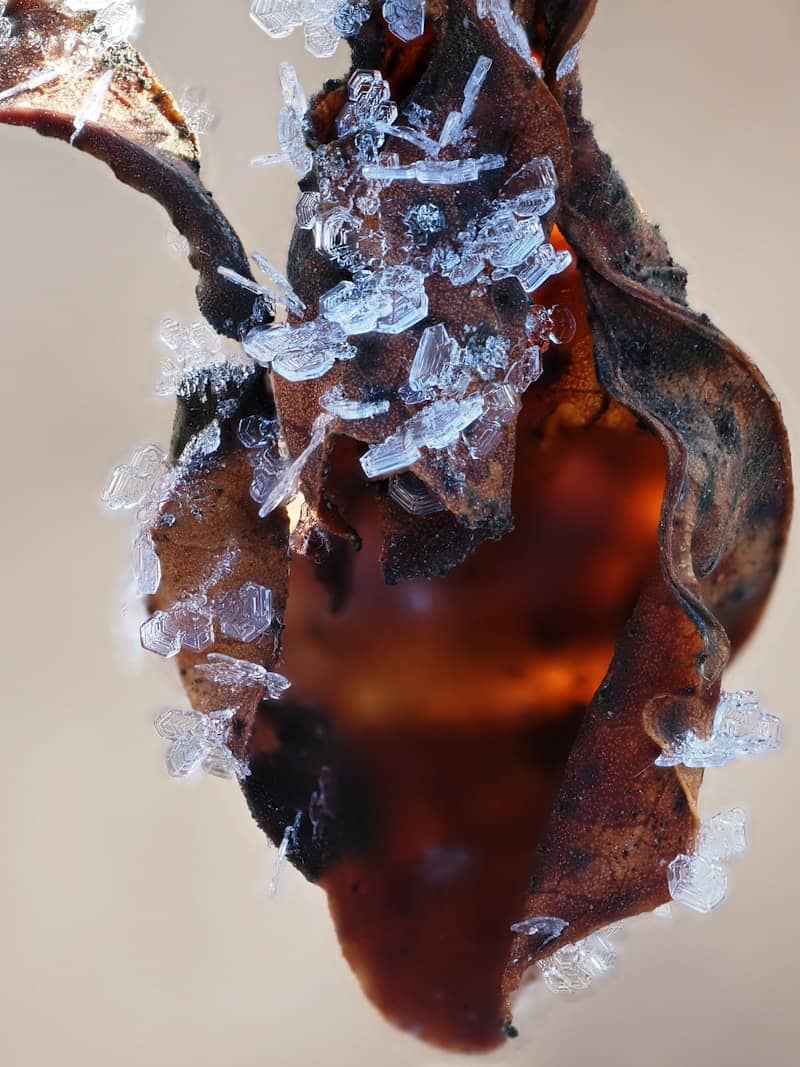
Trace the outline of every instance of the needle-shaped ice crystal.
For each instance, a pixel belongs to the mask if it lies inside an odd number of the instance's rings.
[[[252,582],[247,582],[238,589],[224,594],[217,603],[217,616],[221,630],[227,636],[237,641],[249,643],[267,631],[271,625],[273,616],[272,609],[271,591],[262,585]]]
[[[454,111],[449,114],[442,128],[439,139],[439,146],[443,147],[455,144],[461,139],[467,126],[471,119],[481,90],[492,64],[492,60],[485,56],[480,56],[472,71],[465,87],[462,107],[460,111]]]
[[[130,509],[139,506],[152,491],[169,477],[170,469],[165,453],[155,445],[147,444],[136,449],[127,463],[123,463],[114,469],[103,494],[104,503],[110,510]]]
[[[397,180],[415,180],[423,184],[436,185],[450,185],[475,182],[483,172],[502,168],[505,163],[504,157],[492,154],[474,158],[448,161],[432,160],[422,160],[406,165],[366,164],[363,168],[363,173],[366,178],[389,182]]]
[[[716,712],[711,734],[708,738],[700,738],[693,730],[689,730],[671,751],[665,751],[656,759],[656,765],[666,767],[681,764],[690,767],[720,768],[739,758],[768,754],[779,749],[782,737],[782,723],[777,717],[763,712],[754,693],[746,690],[732,693],[723,692]]]
[[[268,890],[268,896],[273,899],[277,894],[281,876],[290,848],[295,849],[299,847],[299,838],[302,819],[302,813],[298,812],[294,823],[286,827],[275,860],[273,871]]]
[[[306,310],[306,306],[297,294],[289,281],[282,272],[277,269],[263,254],[256,251],[251,254],[254,261],[262,272],[268,277],[278,291],[280,303],[284,304],[288,309],[297,315],[301,315]]]
[[[383,14],[390,31],[397,37],[406,42],[419,38],[424,32],[426,5],[425,0],[384,0],[383,9]]]
[[[347,397],[342,386],[338,385],[324,393],[320,398],[320,406],[325,410],[345,421],[354,421],[372,418],[387,413],[390,408],[389,400],[379,400],[375,401],[351,399]]]
[[[83,130],[87,123],[95,123],[100,119],[105,108],[112,81],[116,72],[113,67],[98,78],[89,89],[82,102],[73,120],[73,133],[70,138],[70,143],[74,144],[77,138]]]
[[[545,984],[550,991],[556,993],[573,993],[587,988],[594,980],[605,976],[616,966],[617,955],[608,931],[604,930],[589,936],[582,940],[559,949],[546,959],[537,962]]]
[[[323,317],[294,327],[285,325],[253,330],[244,340],[243,346],[248,355],[258,363],[271,367],[274,372],[291,381],[303,381],[322,377],[332,368],[337,360],[350,360],[357,354],[355,348],[347,342],[346,334],[336,322],[327,321]]]
[[[391,479],[389,485],[389,494],[391,498],[410,514],[420,518],[440,513],[445,509],[444,505],[434,493],[418,478],[411,474],[404,474]]]
[[[582,38],[565,53],[559,63],[556,73],[556,79],[560,81],[574,71],[577,66],[580,54],[582,43]]]
[[[170,775],[179,778],[187,777],[199,769],[218,777],[243,779],[250,774],[246,764],[234,756],[229,747],[229,740],[232,720],[235,716],[235,709],[225,709],[205,715],[195,711],[179,709],[167,709],[158,715],[155,722],[157,732],[166,740],[171,742],[167,750],[167,768]]]
[[[283,675],[271,672],[259,664],[217,653],[209,653],[207,663],[198,665],[194,670],[204,675],[212,682],[236,689],[265,688],[270,698],[277,700],[291,687],[291,682]]]
[[[696,854],[712,862],[721,863],[734,859],[746,851],[747,845],[746,815],[742,809],[732,809],[715,815],[701,825],[696,844]]]
[[[726,897],[728,881],[725,869],[705,856],[680,854],[670,863],[668,869],[668,882],[670,894],[673,900],[701,913],[708,913],[720,905]]]
[[[266,474],[264,478],[257,478],[261,472],[257,471],[251,489],[251,496],[260,506],[259,513],[262,518],[267,516],[296,495],[303,470],[311,457],[322,445],[333,417],[328,413],[323,413],[315,419],[309,444],[297,458],[288,462],[275,474]]]
[[[506,45],[516,52],[533,68],[540,74],[539,64],[533,55],[524,27],[518,17],[513,11],[509,0],[478,0],[478,13],[481,18],[491,17],[497,30],[498,35]]]

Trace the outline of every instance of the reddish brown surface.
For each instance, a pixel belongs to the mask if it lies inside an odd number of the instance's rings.
[[[582,117],[578,75],[556,82],[557,63],[587,27],[594,0],[521,0],[517,7],[544,68],[544,81],[499,43],[490,24],[476,22],[472,0],[435,0],[424,40],[408,47],[386,36],[377,17],[354,45],[358,66],[383,66],[401,106],[413,99],[432,109],[437,123],[460,104],[463,82],[477,55],[491,55],[494,64],[475,114],[479,151],[501,152],[509,160],[504,174],[469,189],[443,191],[440,201],[453,227],[495,189],[490,185],[536,155],[551,154],[561,182],[550,239],[571,248],[577,265],[535,298],[572,307],[580,329],[570,348],[545,352],[545,375],[526,395],[522,416],[490,461],[472,467],[463,496],[446,487],[429,455],[415,467],[450,509],[429,519],[413,519],[361,477],[357,452],[390,432],[408,415],[396,396],[418,337],[362,339],[360,354],[321,383],[275,383],[279,415],[293,454],[307,443],[321,389],[342,380],[350,392],[374,384],[391,396],[391,411],[347,441],[340,425],[307,471],[303,490],[331,535],[330,550],[289,561],[286,514],[259,521],[248,493],[250,471],[232,430],[241,412],[274,413],[270,391],[250,384],[216,458],[192,471],[171,527],[156,532],[165,579],[153,606],[163,607],[199,587],[232,537],[242,548],[241,564],[221,589],[250,579],[270,585],[285,625],[282,661],[280,625],[256,647],[218,644],[215,650],[281,665],[295,685],[283,702],[242,699],[235,741],[253,769],[243,788],[255,818],[275,842],[295,823],[290,859],[327,890],[344,951],[372,1001],[393,1021],[441,1047],[485,1051],[504,1040],[514,990],[543,949],[534,937],[512,936],[510,925],[532,915],[558,915],[571,925],[546,951],[667,900],[664,864],[693,843],[700,772],[654,767],[655,756],[687,728],[709,729],[727,656],[753,631],[782,559],[792,495],[787,444],[777,405],[759,373],[731,342],[685,306],[685,275],[629,194]],[[136,92],[115,104],[110,129],[88,128],[80,146],[107,160],[123,179],[159,198],[195,242],[206,230],[221,263],[242,246],[196,180],[194,150],[169,100]],[[476,295],[430,279],[431,320],[518,333],[527,308],[517,286]],[[67,138],[76,99],[55,90],[22,97],[0,111],[0,118]],[[290,266],[310,311],[341,275],[297,237]],[[200,288],[205,314],[235,336],[254,309],[230,304],[207,269]],[[192,704],[206,710],[229,698],[197,677],[195,656],[180,660]],[[208,397],[181,408],[175,448],[216,413]],[[344,94],[340,85],[315,102],[318,135],[327,140]],[[387,226],[399,225],[410,193],[397,182],[383,206]],[[53,19],[41,1],[13,0],[10,13]],[[21,76],[0,64],[0,89]]]

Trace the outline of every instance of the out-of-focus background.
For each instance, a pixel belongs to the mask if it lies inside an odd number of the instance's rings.
[[[303,1067],[317,1060],[350,1067],[431,1067],[468,1061],[439,1054],[392,1030],[364,999],[339,953],[322,895],[286,869],[277,900],[265,896],[272,857],[233,784],[210,779],[184,786],[168,779],[151,719],[157,706],[182,699],[171,665],[132,657],[120,643],[119,589],[126,558],[126,531],[103,514],[98,498],[108,470],[138,442],[168,440],[173,405],[152,395],[160,358],[154,336],[163,314],[194,318],[193,273],[167,249],[168,220],[156,205],[121,186],[97,162],[26,131],[0,131],[0,340],[3,398],[2,648],[3,712],[0,752],[0,1061],[7,1067],[263,1067]],[[780,397],[796,442],[800,431],[800,377],[796,349],[799,234],[797,204],[800,7],[792,0],[671,0],[602,0],[582,55],[586,105],[602,141],[689,271],[691,300],[752,354]],[[680,910],[671,922],[647,917],[630,923],[617,975],[575,1000],[534,996],[519,1008],[520,1039],[486,1062],[562,1067],[796,1065],[800,1039],[797,826],[800,732],[796,727],[798,539],[759,635],[728,673],[726,687],[753,687],[787,723],[787,742],[780,756],[709,773],[702,797],[704,814],[741,804],[750,815],[752,846],[731,871],[731,898],[712,918]],[[168,86],[204,85],[221,118],[205,140],[205,177],[247,244],[281,263],[288,243],[295,192],[290,170],[251,170],[247,160],[276,146],[277,62],[294,61],[309,92],[346,65],[346,48],[325,64],[304,53],[300,36],[272,42],[247,19],[248,0],[148,0],[140,45]]]

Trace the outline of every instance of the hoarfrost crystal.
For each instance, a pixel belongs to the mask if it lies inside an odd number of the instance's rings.
[[[186,777],[199,769],[218,777],[243,779],[249,775],[247,764],[235,757],[228,746],[231,725],[236,709],[227,709],[204,715],[198,712],[178,709],[168,709],[157,717],[155,724],[158,733],[165,739],[171,742],[167,751],[167,768],[171,776],[181,778]]]
[[[140,505],[150,493],[168,478],[170,470],[165,454],[158,446],[148,444],[137,448],[128,462],[115,468],[103,494],[104,503],[110,510],[130,509]]]
[[[217,615],[222,632],[236,641],[249,643],[269,629],[272,619],[271,591],[262,585],[252,582],[247,582],[240,589],[226,593],[217,603]]]
[[[572,993],[585,989],[596,979],[605,976],[615,967],[617,960],[616,952],[610,939],[611,930],[603,930],[580,941],[559,949],[548,958],[537,963],[545,984],[550,991],[556,993]]]
[[[385,0],[383,7],[383,14],[389,28],[393,34],[402,40],[408,42],[414,40],[422,35],[424,31],[426,5],[425,0]]]
[[[318,58],[327,58],[335,53],[342,35],[339,28],[341,0],[253,0],[250,14],[254,22],[272,38],[282,38],[290,35],[295,28],[303,25],[306,47],[311,54]]]
[[[387,413],[391,407],[388,400],[373,401],[349,399],[345,394],[343,387],[339,385],[323,394],[320,398],[320,405],[323,409],[340,418],[347,421],[353,421],[372,418]]]
[[[258,157],[251,162],[255,166],[267,166],[283,163],[290,163],[301,178],[308,173],[313,164],[313,154],[305,143],[304,124],[307,107],[307,99],[300,85],[295,68],[287,63],[281,63],[280,68],[280,82],[285,103],[279,115],[278,128],[278,138],[282,153]]]
[[[90,88],[73,120],[74,131],[70,139],[70,143],[74,144],[77,138],[83,130],[86,124],[90,122],[95,123],[100,119],[106,104],[112,81],[116,72],[112,68],[99,77]]]
[[[217,653],[209,653],[207,664],[200,664],[194,669],[215,683],[236,689],[265,688],[271,699],[279,699],[285,691],[292,685],[285,676],[268,671],[259,664]]]
[[[655,761],[657,766],[674,766],[680,764],[690,767],[720,768],[739,758],[768,754],[779,749],[782,737],[782,723],[777,717],[762,712],[757,697],[750,691],[739,691],[734,693],[722,693],[715,717],[710,738],[699,738],[692,729],[684,735],[673,750],[663,752]]]
[[[702,856],[680,854],[668,866],[668,881],[670,894],[673,900],[701,913],[708,913],[721,904],[727,895],[727,873],[721,866]]]
[[[206,134],[212,127],[216,117],[212,106],[205,91],[197,87],[189,87],[184,92],[179,103],[179,108],[185,118],[187,127],[194,134]]]
[[[567,921],[557,917],[547,916],[536,916],[524,920],[511,926],[512,932],[524,934],[533,937],[543,938],[540,947],[545,946],[560,936],[570,926]]]
[[[407,512],[417,517],[425,517],[440,513],[445,510],[445,506],[421,480],[410,474],[406,474],[391,478],[389,485],[389,496]]]
[[[725,812],[718,813],[702,824],[698,836],[696,847],[696,854],[712,862],[721,863],[736,858],[745,852],[747,847],[746,815],[742,809],[732,809]]]

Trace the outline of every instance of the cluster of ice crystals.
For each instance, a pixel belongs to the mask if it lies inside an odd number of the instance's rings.
[[[268,671],[262,665],[249,661],[238,659],[217,653],[209,653],[207,663],[198,665],[195,669],[214,683],[236,689],[265,688],[270,698],[277,700],[292,686],[289,680],[282,675]]]
[[[311,457],[322,445],[334,416],[324,411],[315,421],[309,443],[302,453],[292,460],[282,457],[276,448],[265,450],[263,464],[256,467],[253,482],[251,486],[251,496],[260,505],[259,512],[262,519],[292,499],[297,495],[303,470]]]
[[[238,589],[225,594],[217,601],[217,616],[222,633],[237,641],[248,643],[254,640],[270,628],[273,616],[270,590],[258,583],[247,582]]]
[[[426,5],[425,0],[384,0],[383,9],[383,15],[391,32],[400,39],[407,42],[414,40],[421,36],[424,31]]]
[[[375,331],[388,334],[399,334],[427,317],[429,305],[422,272],[410,266],[395,266],[376,273],[363,272],[353,281],[342,281],[320,298],[320,309],[322,317],[339,326],[344,335],[351,336]]]
[[[745,690],[732,693],[723,692],[716,713],[710,737],[701,739],[692,729],[686,733],[672,751],[665,751],[656,760],[656,766],[674,766],[680,764],[690,767],[721,768],[738,758],[768,754],[779,749],[782,738],[782,724],[779,718],[761,711],[759,701],[752,691]]]
[[[610,936],[615,928],[607,928],[580,941],[563,947],[544,960],[537,962],[546,986],[552,993],[573,993],[587,988],[594,980],[606,976],[617,964],[617,955]]]
[[[708,913],[721,904],[727,895],[728,879],[724,863],[742,854],[747,848],[746,817],[740,808],[716,814],[701,826],[693,855],[679,854],[668,866],[668,881],[670,894],[674,901],[701,913]]]
[[[344,6],[341,0],[253,0],[250,13],[254,22],[270,36],[277,39],[290,35],[296,27],[304,26],[305,46],[311,54],[318,58],[328,58],[335,53],[342,35],[337,24],[341,21],[340,10]]]
[[[368,419],[385,414],[390,410],[390,404],[388,400],[360,400],[347,398],[343,386],[339,385],[325,392],[320,399],[320,406],[326,411],[345,421],[354,421]]]
[[[116,72],[112,67],[94,81],[87,92],[73,120],[73,132],[69,143],[74,144],[77,138],[83,130],[87,123],[94,123],[99,121],[105,108],[112,81]]]
[[[203,384],[220,387],[226,377],[239,377],[250,372],[252,365],[232,361],[225,353],[222,340],[209,325],[202,321],[197,321],[188,326],[168,317],[161,322],[159,339],[167,351],[161,365],[161,375],[155,389],[157,395],[188,397]]]
[[[92,4],[90,9],[99,9],[97,15],[87,31],[87,36],[93,49],[102,52],[129,39],[135,32],[139,19],[135,0],[114,0],[104,5],[100,3]]]
[[[229,747],[229,739],[232,721],[236,710],[228,708],[205,715],[192,710],[168,709],[158,715],[155,724],[158,733],[166,740],[170,741],[166,756],[168,773],[174,777],[183,778],[200,769],[216,777],[245,779],[249,774],[249,769],[245,763],[234,756]]]
[[[391,498],[410,514],[417,517],[425,517],[440,513],[445,510],[444,505],[422,481],[410,473],[391,478],[389,485],[389,494]]]
[[[348,81],[348,101],[336,119],[338,137],[346,137],[352,134],[374,131],[380,126],[394,124],[398,115],[397,107],[391,99],[390,86],[378,70],[356,70]],[[375,144],[379,148],[383,143],[383,134],[376,136]]]
[[[168,611],[158,611],[143,624],[140,631],[141,644],[147,650],[167,658],[175,657],[182,649],[201,653],[215,641],[215,618],[225,636],[244,643],[251,642],[268,630],[272,622],[271,591],[258,583],[248,582],[213,601],[203,592],[189,596],[173,605]],[[214,575],[208,586],[217,584],[225,575]]]
[[[270,367],[276,373],[288,380],[296,382],[317,379],[327,374],[338,360],[348,360],[355,357],[357,351],[347,341],[347,334],[337,322],[319,318],[294,327],[286,325],[255,329],[248,334],[242,343],[246,353],[257,363]]]
[[[462,107],[460,111],[451,112],[446,119],[439,137],[439,144],[441,148],[458,143],[462,138],[471,119],[481,90],[492,65],[492,60],[485,56],[480,56],[465,86]]]
[[[371,480],[382,479],[411,467],[421,459],[421,451],[413,437],[400,431],[393,434],[380,443],[372,446],[361,458],[360,462],[366,476]]]
[[[305,140],[304,125],[306,112],[308,107],[306,96],[299,82],[295,68],[290,64],[283,62],[280,66],[280,81],[284,104],[279,114],[278,127],[278,139],[281,150],[279,154],[269,154],[253,159],[252,166],[269,166],[286,163],[292,165],[300,177],[306,176],[313,164],[314,157]]]
[[[538,62],[533,55],[524,27],[518,17],[513,11],[509,0],[477,0],[477,12],[480,18],[491,17],[495,25],[498,34],[505,44],[520,55],[537,73],[541,73]]]
[[[197,87],[189,87],[184,92],[179,103],[179,108],[186,121],[187,128],[194,134],[205,134],[211,129],[215,121],[216,114],[204,89]]]

